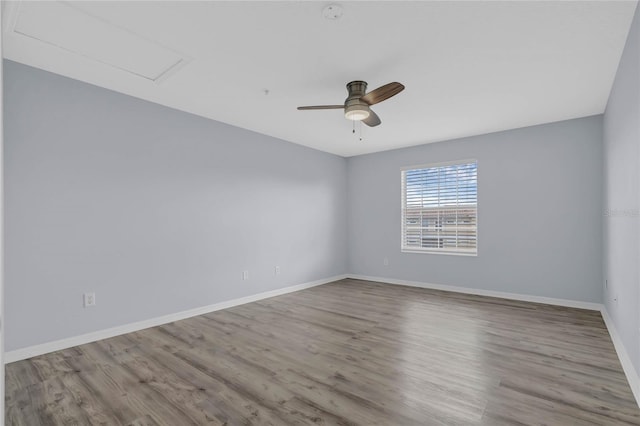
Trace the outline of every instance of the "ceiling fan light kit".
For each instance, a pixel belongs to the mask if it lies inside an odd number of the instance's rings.
[[[389,83],[366,94],[367,84],[365,81],[356,80],[350,82],[346,85],[348,92],[348,96],[343,105],[331,105],[309,106],[298,107],[298,110],[342,109],[344,109],[345,118],[355,121],[361,121],[370,127],[374,127],[382,123],[380,119],[370,108],[370,106],[381,102],[401,92],[405,87],[401,83],[395,82]]]
[[[365,105],[360,105],[356,104],[345,108],[345,118],[355,121],[362,121],[370,116],[369,108]]]

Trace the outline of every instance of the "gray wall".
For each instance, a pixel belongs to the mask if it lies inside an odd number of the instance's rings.
[[[639,312],[640,308],[639,272],[640,258],[639,242],[640,238],[640,40],[640,9],[637,9],[604,116],[604,151],[605,207],[608,214],[604,218],[605,238],[604,271],[609,286],[604,293],[605,305],[635,366],[636,371],[640,371],[640,336],[638,328],[640,324]]]
[[[600,303],[602,296],[602,116],[585,118],[349,158],[349,271],[356,274],[398,279]],[[400,167],[470,158],[478,159],[478,197],[479,245],[477,257],[404,253],[400,252],[401,204]],[[383,257],[389,257],[389,266],[383,266]]]
[[[346,273],[346,159],[338,157],[129,97],[87,84],[7,61],[5,65],[5,81],[6,347],[7,351],[300,283]],[[82,308],[82,293],[95,290],[98,305],[87,309]],[[250,281],[241,281],[241,270],[250,270]],[[275,264],[283,268],[280,276],[274,276]]]
[[[357,274],[594,302],[602,301],[602,116],[597,116],[344,159],[181,112],[7,61],[5,69],[5,119],[6,297],[7,351],[348,272]],[[400,253],[400,167],[467,158],[479,160],[479,253],[477,257]],[[632,153],[619,154],[626,162],[634,154],[632,169],[636,204],[630,206],[627,192],[620,195],[624,207],[637,208],[637,142]],[[615,91],[605,120],[625,119],[624,103],[615,113]],[[82,309],[82,292],[96,291],[98,306]],[[609,308],[618,322],[624,321],[626,311]],[[637,218],[623,222],[635,227],[635,249],[637,255]],[[250,281],[241,281],[241,270],[250,270]],[[282,275],[274,276],[274,265],[282,266]],[[634,140],[628,130],[620,138]],[[628,251],[628,241],[618,245]]]

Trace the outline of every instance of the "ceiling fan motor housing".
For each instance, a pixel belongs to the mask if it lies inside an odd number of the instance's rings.
[[[347,84],[347,89],[349,94],[345,102],[345,117],[354,121],[366,119],[370,115],[369,104],[359,99],[366,94],[367,83],[363,81],[352,81]]]

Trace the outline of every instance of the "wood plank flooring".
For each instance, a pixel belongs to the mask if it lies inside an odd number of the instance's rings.
[[[345,280],[9,364],[6,368],[6,425],[21,425],[303,425],[640,425],[640,414],[599,312],[352,280]]]

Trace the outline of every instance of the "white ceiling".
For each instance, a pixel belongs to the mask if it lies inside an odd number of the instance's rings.
[[[180,2],[158,1],[136,2],[4,2],[4,54],[6,58],[147,100],[343,156],[355,155],[603,113],[637,1],[606,1],[400,2],[339,2],[344,12],[341,20],[324,20],[322,12],[329,2],[302,1],[278,2]],[[379,128],[362,127],[363,141],[352,134],[352,123],[344,118],[340,110],[296,111],[298,105],[341,104],[346,96],[345,83],[359,79],[369,81],[369,90],[392,81],[402,82],[407,90],[373,108],[383,120]]]

